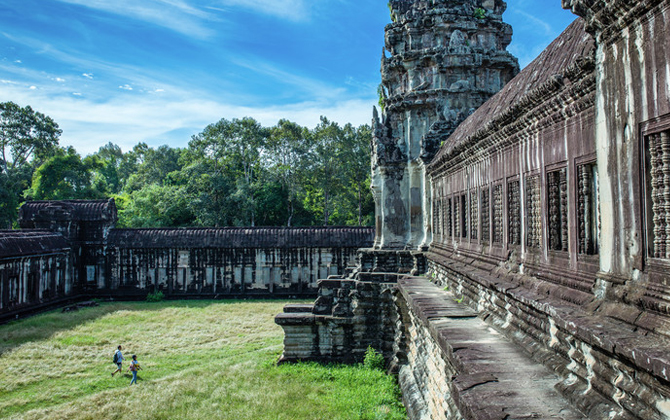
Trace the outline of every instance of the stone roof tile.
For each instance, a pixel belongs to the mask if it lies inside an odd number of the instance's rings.
[[[361,227],[298,227],[294,228],[278,227],[230,227],[226,228],[158,228],[136,229],[112,229],[109,234],[108,241],[110,246],[120,248],[288,248],[371,247],[374,240],[375,228]]]
[[[58,252],[63,252],[69,249],[67,242],[63,236],[57,233],[41,230],[0,230],[0,258],[17,257],[32,255],[53,253]]]

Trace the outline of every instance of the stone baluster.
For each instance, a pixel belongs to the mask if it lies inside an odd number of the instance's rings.
[[[670,236],[670,136],[668,131],[660,133],[660,137],[661,159],[660,165],[661,163],[663,178],[663,193],[660,201],[663,205],[662,213],[663,215],[662,219],[664,223],[664,234],[662,240],[663,251],[659,254],[661,258],[670,258],[670,248],[667,243]]]
[[[567,171],[565,167],[559,171],[559,179],[560,201],[561,244],[561,249],[564,251],[568,251],[569,242],[568,239],[568,219],[567,215],[568,211],[567,179]]]

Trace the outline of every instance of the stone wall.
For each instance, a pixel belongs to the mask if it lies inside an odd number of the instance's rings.
[[[149,291],[160,290],[169,297],[195,297],[252,296],[256,295],[292,297],[317,295],[317,280],[334,275],[343,275],[347,268],[356,266],[356,252],[359,247],[372,244],[373,231],[369,228],[261,228],[183,229],[115,229],[111,231],[106,249],[110,282],[98,284],[98,292],[131,295],[143,295]]]
[[[70,247],[61,235],[46,231],[6,231],[0,230],[0,319],[12,317],[24,312],[62,301],[73,295],[74,289],[74,274],[71,263],[71,251]]]
[[[86,298],[143,299],[151,292],[161,291],[168,298],[238,298],[242,297],[287,298],[317,296],[317,279],[343,275],[357,264],[356,253],[359,248],[372,246],[375,230],[364,227],[246,228],[115,229],[116,208],[113,200],[28,201],[20,210],[20,223],[24,230],[0,231],[0,320],[60,304],[66,301]]]

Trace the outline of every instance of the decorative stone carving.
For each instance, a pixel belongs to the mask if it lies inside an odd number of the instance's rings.
[[[566,168],[547,173],[548,203],[549,239],[549,246],[551,250],[568,251],[568,237],[567,194],[567,185]]]
[[[475,240],[478,239],[479,225],[479,214],[478,197],[477,190],[472,190],[470,193],[470,201],[469,205],[470,213],[470,225],[471,239]]]
[[[592,162],[591,164],[579,165],[577,169],[578,177],[578,219],[579,227],[578,231],[579,247],[579,254],[585,254],[592,255],[597,253],[597,243],[598,225],[597,193],[594,176],[596,172],[596,165]]]
[[[487,243],[490,241],[490,193],[488,188],[483,188],[481,191],[481,236],[482,242]]]
[[[649,156],[650,166],[649,170],[650,178],[652,206],[653,220],[653,257],[666,259],[670,258],[670,146],[670,131],[664,131],[659,133],[655,133],[647,136],[646,141]]]
[[[503,243],[503,195],[502,184],[498,184],[493,187],[493,243]]]
[[[382,58],[382,82],[380,88],[382,108],[381,117],[375,109],[373,121],[372,185],[378,190],[377,210],[383,215],[377,215],[378,227],[375,247],[386,249],[424,249],[431,237],[428,231],[432,226],[424,221],[435,220],[427,202],[411,191],[427,191],[425,164],[431,161],[442,144],[463,120],[506,84],[518,71],[518,61],[505,50],[511,40],[512,28],[501,20],[507,5],[501,0],[489,0],[484,3],[475,0],[457,1],[449,0],[390,0],[389,5],[393,22],[385,28],[385,46]],[[475,10],[482,7],[486,9],[485,18],[477,17]],[[467,231],[457,217],[458,236]],[[467,217],[464,206],[459,203],[461,217]],[[433,223],[433,230],[442,232],[444,228]]]
[[[528,228],[526,244],[529,248],[540,248],[542,241],[541,206],[540,199],[540,180],[538,175],[534,175],[526,178],[526,201],[527,223],[527,230]]]
[[[512,245],[521,245],[521,209],[520,186],[519,180],[508,182],[508,243]]]

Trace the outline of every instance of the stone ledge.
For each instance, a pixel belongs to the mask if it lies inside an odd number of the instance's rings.
[[[458,303],[452,294],[442,290],[424,278],[409,277],[399,281],[398,287],[410,310],[429,332],[434,342],[438,342],[444,359],[456,369],[456,373],[448,385],[451,395],[461,414],[468,419],[519,419],[523,418],[566,419],[585,419],[584,415],[574,410],[554,387],[561,380],[558,376],[540,364],[532,361],[529,356],[476,316],[476,312],[463,304]]]

